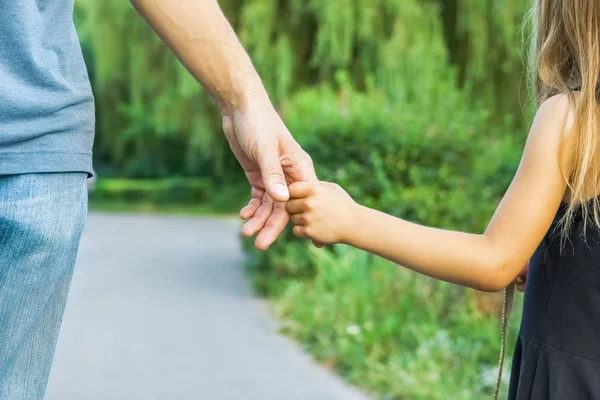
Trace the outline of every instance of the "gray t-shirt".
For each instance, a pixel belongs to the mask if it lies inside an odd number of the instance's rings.
[[[73,0],[0,0],[0,175],[10,174],[56,172],[92,172],[92,148],[94,132],[94,101],[77,34],[73,22]]]

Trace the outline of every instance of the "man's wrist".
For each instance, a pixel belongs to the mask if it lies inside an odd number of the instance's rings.
[[[249,82],[247,81],[228,91],[228,95],[223,94],[217,99],[222,116],[235,116],[236,114],[246,112],[250,110],[254,110],[258,111],[273,107],[271,103],[268,95],[258,75]]]

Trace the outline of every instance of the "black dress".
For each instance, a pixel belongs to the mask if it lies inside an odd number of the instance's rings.
[[[522,320],[513,360],[509,394],[509,400],[575,400],[600,399],[600,232],[595,226],[587,227],[585,241],[582,236],[584,223],[580,213],[576,216],[572,230],[562,252],[560,250],[560,233],[557,228],[558,221],[565,211],[565,207],[561,205],[554,223],[531,259],[527,282]]]

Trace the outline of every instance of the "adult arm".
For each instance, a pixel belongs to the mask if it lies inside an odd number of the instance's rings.
[[[260,79],[250,60],[220,8],[216,0],[131,0],[132,4],[154,30],[172,50],[185,67],[206,89],[216,101],[221,111],[224,131],[231,148],[242,167],[252,187],[252,197],[249,205],[241,211],[241,217],[248,220],[242,231],[249,237],[260,230],[255,245],[260,249],[265,249],[275,240],[290,219],[283,203],[289,196],[287,184],[296,181],[317,181],[311,159],[294,140],[272,105]]]

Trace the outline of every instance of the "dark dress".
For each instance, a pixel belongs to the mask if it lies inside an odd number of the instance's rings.
[[[513,360],[508,399],[513,400],[575,400],[600,399],[600,232],[596,227],[588,226],[585,241],[582,237],[584,222],[579,213],[576,217],[572,230],[562,252],[560,250],[560,232],[556,229],[559,219],[566,210],[562,205],[553,224],[532,258],[528,275],[522,321]]]

